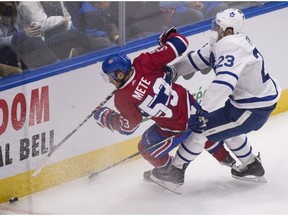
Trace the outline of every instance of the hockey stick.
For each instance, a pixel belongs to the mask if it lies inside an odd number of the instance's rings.
[[[113,97],[117,90],[116,88],[111,94],[106,97],[104,101],[101,102],[99,106],[94,109],[77,127],[72,131],[57,145],[52,149],[50,151],[39,167],[38,166],[34,172],[33,172],[32,176],[37,176],[43,168],[49,159],[52,154],[64,143],[82,126],[91,118],[98,108],[100,108],[105,104]]]
[[[122,163],[139,155],[146,151],[147,151],[153,148],[154,147],[159,145],[165,142],[175,138],[177,136],[181,135],[190,130],[190,128],[187,129],[179,133],[173,135],[164,139],[146,148],[141,151],[139,151],[117,162],[109,166],[102,170],[94,172],[95,173],[90,174],[88,178],[91,179],[95,178],[97,175],[110,169],[117,166]]]

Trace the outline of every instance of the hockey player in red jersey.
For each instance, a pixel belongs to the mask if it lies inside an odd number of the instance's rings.
[[[114,102],[118,112],[105,107],[100,108],[95,112],[94,117],[99,125],[126,135],[132,134],[140,125],[144,117],[148,117],[155,121],[153,125],[145,131],[138,145],[139,151],[143,152],[142,156],[157,169],[165,169],[170,165],[172,158],[169,154],[170,151],[181,143],[186,143],[190,141],[189,136],[193,130],[202,130],[205,126],[205,122],[201,121],[201,107],[190,93],[182,86],[172,81],[170,76],[164,72],[164,66],[186,51],[188,44],[188,40],[182,35],[177,33],[176,29],[172,27],[168,30],[160,35],[159,40],[159,46],[154,51],[143,53],[134,59],[133,64],[127,55],[117,54],[112,54],[107,57],[102,64],[103,76],[118,89],[115,94]],[[235,162],[222,145],[218,150],[217,154],[222,161],[228,158],[230,163]],[[188,128],[192,129],[184,132],[169,140],[146,151],[148,147],[178,133],[185,131]],[[149,180],[150,171],[144,172],[144,179]]]

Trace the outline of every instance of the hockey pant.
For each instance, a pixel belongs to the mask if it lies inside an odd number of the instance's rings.
[[[256,156],[252,153],[252,148],[247,138],[246,134],[252,131],[255,131],[261,128],[267,121],[271,112],[276,108],[276,104],[270,107],[253,109],[248,110],[244,109],[239,109],[235,107],[228,100],[224,107],[208,114],[207,119],[208,119],[207,128],[202,134],[192,133],[189,135],[189,139],[180,146],[179,147],[173,162],[174,166],[181,167],[185,163],[189,163],[195,159],[195,153],[200,154],[204,146],[203,144],[208,140],[216,143],[215,146],[225,143],[228,147],[244,165]]]
[[[189,131],[165,142],[155,146],[145,152],[144,150],[157,143],[160,142],[168,137],[174,134],[168,134],[164,132],[158,127],[154,124],[144,132],[138,146],[139,151],[142,152],[143,158],[147,160],[153,166],[158,168],[162,168],[170,165],[172,161],[172,157],[169,154],[170,151],[180,144],[185,141],[192,131]],[[226,150],[223,146],[218,145],[209,151],[218,161],[224,160],[229,153]],[[214,142],[206,142],[207,148],[211,146]]]

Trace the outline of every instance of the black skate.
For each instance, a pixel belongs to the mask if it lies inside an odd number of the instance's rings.
[[[143,181],[146,182],[152,182],[151,177],[150,179],[152,171],[153,170],[147,170],[149,171],[145,171],[143,174]]]
[[[172,165],[167,169],[160,169],[154,168],[151,173],[150,179],[155,183],[164,188],[172,192],[177,194],[181,194],[180,187],[180,186],[184,184],[184,181],[185,171],[188,165],[188,163],[186,164],[184,164],[182,169],[176,168],[176,167]]]
[[[249,181],[259,183],[267,183],[267,181],[265,177],[264,178],[265,171],[263,167],[261,162],[260,153],[253,159],[255,160],[251,163],[245,166],[240,167],[237,169],[232,168],[231,171],[232,177],[233,177],[240,180]]]
[[[221,165],[227,166],[232,168],[236,166],[236,161],[229,153],[227,156],[223,161],[219,162]]]
[[[151,179],[152,170],[148,170],[147,172],[146,170],[143,174],[143,181],[146,182],[153,182]],[[153,168],[159,171],[157,172],[163,172],[163,170],[167,170],[169,168],[166,167],[162,168]]]

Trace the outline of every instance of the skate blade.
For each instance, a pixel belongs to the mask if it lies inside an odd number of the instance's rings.
[[[147,178],[143,178],[143,182],[147,183],[152,182],[153,182],[150,177],[149,179]]]
[[[181,195],[181,187],[179,187],[183,184],[174,184],[169,182],[165,182],[160,180],[156,178],[152,175],[150,177],[151,181],[167,190],[176,194]]]
[[[153,182],[151,179],[151,177],[147,177],[145,178],[144,176],[143,181],[143,182],[148,183]]]
[[[267,183],[267,181],[265,177],[263,176],[259,177],[255,176],[249,176],[241,177],[233,175],[231,176],[234,178],[240,180],[252,182],[259,183]]]

